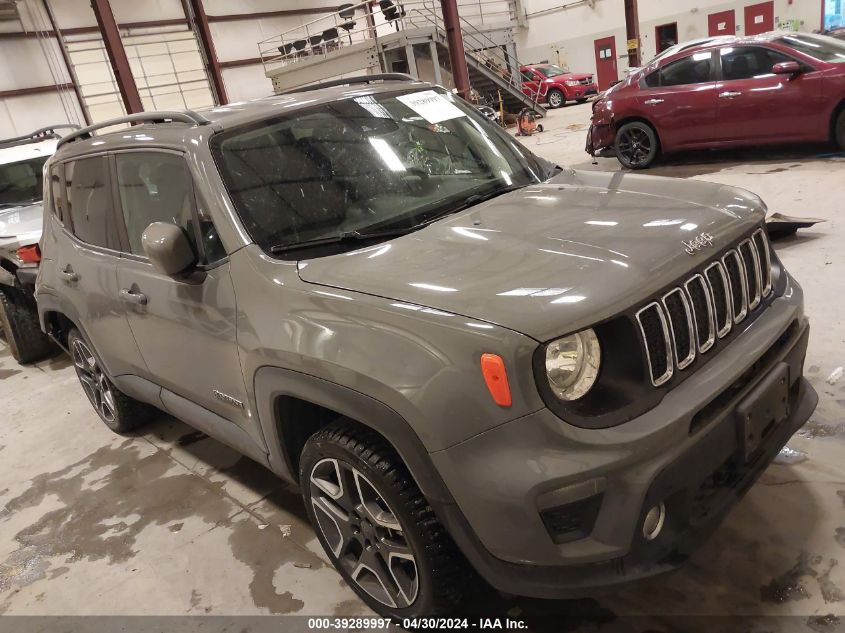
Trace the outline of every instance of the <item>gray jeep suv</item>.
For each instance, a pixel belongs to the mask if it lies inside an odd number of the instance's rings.
[[[329,558],[360,597],[377,612],[400,619],[455,609],[472,567],[491,585],[507,593],[558,598],[671,570],[711,531],[813,411],[818,398],[802,375],[808,335],[801,288],[780,264],[763,229],[765,205],[757,196],[734,187],[630,174],[570,171],[539,159],[457,97],[404,76],[385,75],[351,79],[199,113],[149,113],[120,120],[142,124],[97,136],[91,127],[66,137],[47,166],[51,180],[36,295],[43,330],[70,352],[84,390],[107,427],[125,433],[161,409],[218,438],[301,487],[307,513]]]

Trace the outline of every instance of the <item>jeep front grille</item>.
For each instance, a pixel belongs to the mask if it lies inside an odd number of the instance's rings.
[[[662,385],[672,378],[675,371],[683,370],[692,365],[698,355],[704,354],[729,333],[734,325],[740,323],[768,297],[772,290],[771,258],[769,243],[762,229],[758,229],[750,238],[744,240],[702,270],[666,292],[661,299],[644,306],[635,315],[643,341],[651,383],[655,386]]]

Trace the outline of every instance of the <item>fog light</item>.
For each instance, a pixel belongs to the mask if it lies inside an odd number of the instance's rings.
[[[657,505],[653,506],[646,514],[643,524],[643,536],[648,541],[654,540],[660,533],[664,525],[666,512],[665,504],[662,502]]]

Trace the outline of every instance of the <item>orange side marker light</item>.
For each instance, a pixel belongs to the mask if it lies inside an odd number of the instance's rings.
[[[504,362],[501,356],[494,354],[486,353],[481,355],[481,369],[488,389],[493,399],[499,406],[508,407],[512,406],[512,398]]]

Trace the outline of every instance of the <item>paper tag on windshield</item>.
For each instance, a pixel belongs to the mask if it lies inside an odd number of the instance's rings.
[[[396,97],[401,102],[420,115],[429,123],[433,124],[448,120],[466,116],[462,111],[449,101],[442,95],[433,90],[428,90]]]

